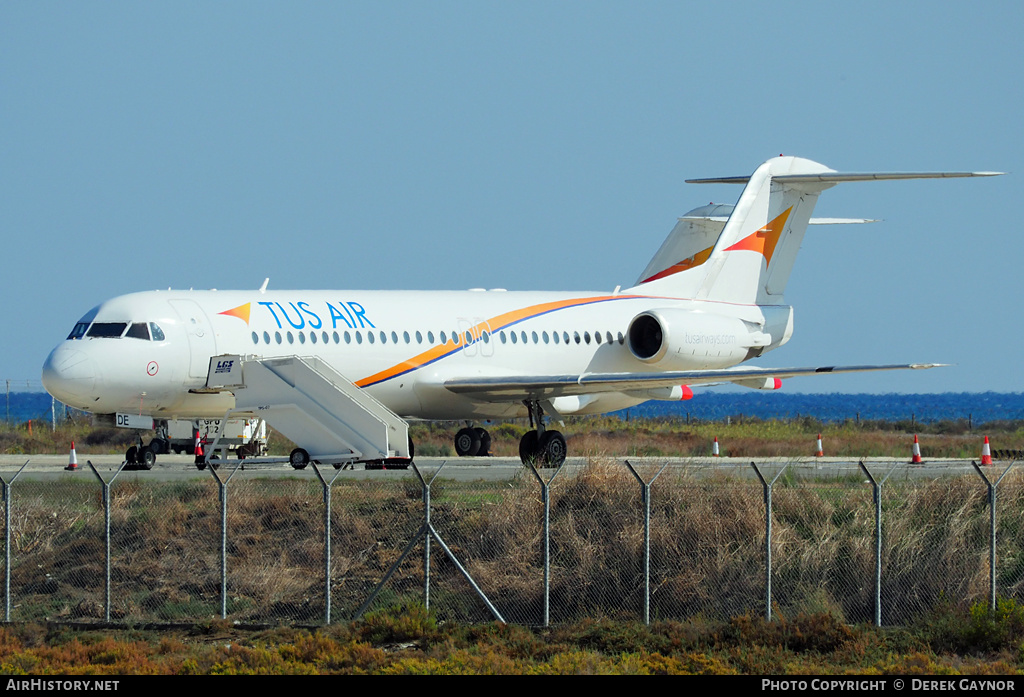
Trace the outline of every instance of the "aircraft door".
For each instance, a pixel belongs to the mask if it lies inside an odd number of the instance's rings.
[[[208,375],[210,357],[216,354],[216,343],[212,328],[205,313],[197,303],[191,300],[169,300],[171,305],[179,316],[186,331],[191,356],[189,364],[189,378],[204,378]]]

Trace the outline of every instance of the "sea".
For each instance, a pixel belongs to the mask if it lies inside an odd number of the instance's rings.
[[[740,418],[777,419],[788,420],[809,417],[825,422],[842,422],[847,420],[912,421],[923,423],[943,421],[968,420],[974,424],[1002,421],[1024,420],[1024,393],[956,393],[914,394],[808,394],[777,392],[728,392],[702,391],[689,400],[674,402],[653,401],[613,413],[623,419],[652,418],[721,421]],[[29,420],[58,421],[76,413],[43,392],[12,392],[7,395],[6,413],[0,416],[13,423],[23,423]]]

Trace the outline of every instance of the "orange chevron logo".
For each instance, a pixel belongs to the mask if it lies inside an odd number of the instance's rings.
[[[698,266],[706,262],[715,247],[711,246],[697,253],[691,257],[687,258],[648,278],[640,282],[645,283],[672,275]]]
[[[250,317],[250,307],[251,303],[245,303],[245,304],[219,313],[217,314],[232,316],[241,319],[248,325]]]
[[[763,227],[723,251],[736,251],[743,250],[752,251],[762,254],[766,260],[766,265],[770,265],[772,257],[792,209],[792,206]]]

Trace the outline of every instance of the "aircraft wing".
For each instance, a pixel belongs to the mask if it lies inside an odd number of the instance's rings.
[[[443,385],[450,391],[486,401],[503,401],[533,399],[547,399],[562,396],[655,389],[683,385],[694,385],[774,378],[785,378],[812,375],[869,372],[908,369],[925,369],[939,367],[946,364],[924,363],[920,364],[905,364],[792,368],[736,368],[713,370],[670,371],[651,373],[585,373],[576,375],[486,376],[446,379]]]

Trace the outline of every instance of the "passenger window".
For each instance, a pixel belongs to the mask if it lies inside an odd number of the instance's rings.
[[[373,333],[368,331],[367,335],[367,339],[370,344],[376,343],[375,342],[375,338]],[[358,333],[357,331],[357,335],[358,337]]]
[[[418,329],[415,333],[416,341],[417,344],[422,344],[423,338],[421,333]]]
[[[355,333],[356,343],[361,345],[363,341],[361,334],[361,332],[357,331]]]
[[[511,340],[513,344],[517,344],[517,336],[516,332],[512,331],[514,332],[510,332],[511,336]]]
[[[268,332],[264,331],[263,334],[263,339],[264,343],[269,344],[270,344],[270,337]]]
[[[581,338],[578,332],[574,332],[574,339],[576,344],[580,344],[581,342]]]
[[[286,335],[288,343],[290,344],[294,344],[294,338],[293,333],[289,331]]]
[[[305,333],[301,332],[298,332],[299,343],[301,344],[305,344],[306,338]]]
[[[547,344],[549,343],[549,337],[548,333],[546,331],[542,332],[542,338],[544,343]]]
[[[280,345],[282,342],[282,336],[280,332],[275,332],[275,337],[276,343]]]
[[[540,343],[539,342],[539,340],[538,335],[536,331],[531,332],[531,337],[534,344]]]
[[[398,337],[396,332],[392,330],[391,334],[391,338],[393,343],[397,344],[398,342]],[[408,336],[406,333],[406,342],[408,342]]]
[[[559,336],[558,332],[553,332],[552,335],[553,340],[556,345],[559,344]]]
[[[465,340],[467,344],[469,344],[473,342],[471,332],[467,330],[465,333]]]
[[[612,344],[614,341],[613,337],[611,333],[612,332],[606,332],[606,340],[608,344]]]
[[[602,339],[600,332],[595,332],[594,338],[596,343],[599,344],[601,343]]]
[[[407,344],[411,343],[410,335],[407,330],[403,332],[403,337],[405,344]]]
[[[431,345],[435,344],[434,343],[434,336],[432,332],[433,331],[428,331],[427,335],[428,343]]]
[[[447,342],[447,337],[446,333],[444,331],[440,332],[440,343],[442,344],[446,344]]]
[[[385,332],[381,331],[380,334],[380,340],[381,344],[386,344],[387,342],[387,338]]]
[[[253,344],[256,345],[259,343],[259,337],[257,333],[256,332],[252,332],[251,336]]]

